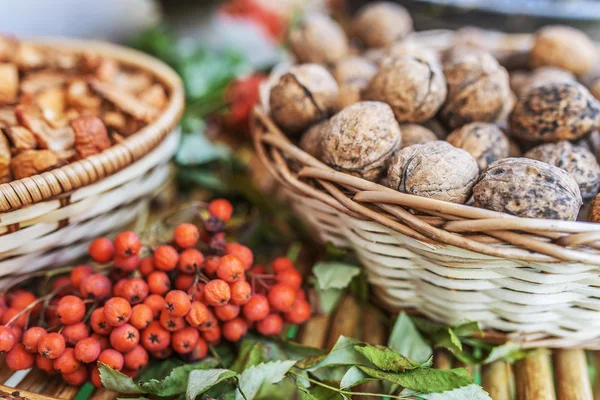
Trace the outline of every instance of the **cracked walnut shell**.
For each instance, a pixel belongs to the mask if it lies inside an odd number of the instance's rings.
[[[419,144],[407,147],[401,150],[393,157],[388,170],[388,183],[390,187],[404,193],[456,203],[464,203],[471,197],[471,190],[478,177],[479,169],[476,162],[470,154],[463,150],[454,147],[444,141],[436,141],[423,144]]]
[[[532,218],[571,220],[576,220],[582,201],[581,195],[577,183],[569,173],[562,169],[540,161],[523,158],[507,158],[493,163],[484,171],[473,189],[474,205],[478,207],[510,214],[521,217]]]
[[[515,106],[509,118],[510,135],[530,141],[545,141],[572,140],[580,138],[592,132],[600,122],[600,104],[585,87],[578,83],[551,83],[531,88],[519,100]]]
[[[463,126],[450,134],[446,139],[452,146],[465,150],[475,158],[480,169],[483,170],[492,162],[508,157],[510,145],[508,139],[498,126],[494,124],[478,122],[474,122]]]
[[[366,47],[386,47],[403,38],[412,31],[413,27],[412,18],[405,8],[392,2],[381,1],[365,5],[356,14],[352,22],[352,33],[364,43]]]
[[[347,107],[331,118],[329,122],[329,128],[323,131],[321,150],[321,160],[337,170],[372,181],[377,181],[385,171],[392,156],[400,147],[401,139],[401,132],[398,124],[390,108],[387,104],[379,102],[360,102]]]
[[[597,50],[592,40],[583,32],[572,27],[566,26],[552,25],[543,27],[536,32],[534,43],[530,53],[530,63],[532,67],[551,66],[557,67],[571,72],[576,75],[583,74],[590,71],[596,64],[598,60]]]
[[[345,57],[348,52],[348,41],[344,32],[340,26],[335,21],[325,14],[314,14],[306,16],[296,26],[292,27],[289,33],[289,39],[292,51],[301,63],[331,64]]]
[[[592,198],[597,194],[600,187],[600,167],[594,155],[589,150],[582,146],[575,146],[568,141],[561,141],[554,143],[548,143],[540,145],[528,151],[524,157],[533,159],[547,163],[563,169],[569,173],[575,180],[578,184],[583,200],[588,200]]]

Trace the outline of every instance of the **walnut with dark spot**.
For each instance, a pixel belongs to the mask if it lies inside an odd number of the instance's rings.
[[[509,120],[511,135],[529,141],[542,141],[575,140],[590,133],[600,124],[600,104],[589,92],[584,86],[576,83],[551,83],[530,88],[519,100],[515,106]]]
[[[404,124],[400,126],[402,134],[402,142],[401,149],[416,144],[422,144],[438,140],[436,134],[429,129],[421,125],[415,124]]]
[[[465,125],[453,132],[445,139],[453,146],[467,151],[476,160],[480,170],[484,170],[488,165],[495,161],[508,157],[510,144],[506,136],[496,125],[488,123],[476,122]]]
[[[344,32],[340,26],[328,16],[323,14],[313,14],[305,17],[296,25],[292,27],[289,33],[289,39],[292,51],[301,63],[332,64],[346,56],[348,52],[348,41]]]
[[[288,73],[283,74],[271,89],[269,97],[269,102],[271,117],[287,134],[296,135],[307,129],[312,125],[327,118],[335,107],[338,95],[338,86],[335,80],[325,68],[316,64],[304,64],[290,68]]]
[[[535,39],[530,55],[530,62],[533,67],[552,66],[566,70],[578,75],[590,71],[595,65],[598,59],[596,47],[591,39],[583,32],[577,29],[567,26],[546,26],[540,29],[536,32]]]
[[[333,68],[332,73],[338,84],[339,88],[338,101],[337,108],[340,110],[361,100],[362,92],[372,78],[376,73],[378,69],[375,63],[365,58],[356,56],[352,56],[337,62]]]
[[[592,198],[597,194],[600,187],[600,167],[594,155],[585,147],[572,145],[569,141],[560,141],[555,143],[548,143],[537,146],[526,153],[524,157],[542,161],[565,170],[573,177],[578,184],[583,200],[588,200]]]
[[[362,7],[355,16],[352,22],[352,30],[355,36],[359,38],[367,47],[386,47],[398,40],[403,38],[412,31],[413,27],[412,18],[406,9],[396,3],[382,1],[368,4]]]
[[[393,154],[399,149],[401,142],[401,131],[391,109],[387,104],[379,102],[358,102],[344,109],[330,119],[328,128],[322,138],[321,160],[337,170],[372,181],[377,181],[385,171]]]
[[[472,188],[477,180],[479,169],[476,162],[470,154],[463,150],[454,147],[443,141],[435,141],[430,143],[412,145],[401,150],[393,157],[388,170],[388,183],[390,187],[401,192],[455,203],[464,203],[470,198]]]
[[[532,87],[552,83],[559,83],[564,82],[568,83],[577,81],[574,75],[568,71],[553,67],[540,67],[531,72],[517,72],[511,73],[510,80],[511,88],[519,98],[521,96]]]
[[[390,60],[383,65],[366,88],[363,97],[368,100],[382,101],[390,105],[399,123],[421,123],[433,117],[442,105],[446,97],[446,84],[443,74],[439,65],[422,58],[410,56],[401,56],[393,60]]]
[[[527,218],[575,220],[582,204],[581,194],[577,183],[569,173],[562,169],[540,161],[523,158],[507,158],[493,163],[483,172],[473,190],[474,206]]]
[[[510,93],[508,73],[490,54],[469,54],[452,60],[444,65],[444,72],[448,87],[448,95],[441,111],[441,117],[450,128],[456,128],[471,122],[495,122],[501,118],[506,108],[506,103],[510,101]]]

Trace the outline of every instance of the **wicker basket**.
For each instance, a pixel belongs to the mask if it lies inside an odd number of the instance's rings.
[[[183,87],[177,74],[165,64],[143,53],[115,45],[97,42],[60,39],[43,41],[43,45],[73,51],[94,51],[117,60],[126,65],[148,72],[164,85],[168,94],[168,103],[162,114],[153,122],[124,140],[101,153],[41,174],[0,185],[0,277],[17,272],[30,271],[52,265],[61,265],[82,255],[87,249],[88,242],[91,238],[115,231],[134,220],[138,214],[146,210],[152,196],[160,191],[170,175],[168,162],[175,152],[179,141],[179,130],[177,126],[184,104]]]
[[[509,339],[522,342],[525,347],[583,347],[600,350],[600,224],[577,222],[520,218],[497,212],[400,193],[387,187],[336,171],[304,152],[287,139],[267,115],[264,105],[255,108],[253,134],[256,150],[265,165],[280,183],[294,210],[313,229],[319,240],[355,250],[376,293],[386,305],[395,308],[413,307],[431,319],[452,325],[468,320],[481,322],[490,332],[487,338],[499,341]],[[524,48],[529,44],[529,37],[520,35],[496,40],[508,47]],[[439,41],[433,33],[420,34],[424,41],[442,46],[452,42],[450,33],[444,31]]]

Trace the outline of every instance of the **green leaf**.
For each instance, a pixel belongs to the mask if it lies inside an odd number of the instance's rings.
[[[353,366],[345,374],[340,382],[340,388],[343,389],[350,388],[368,381],[375,380],[375,379],[366,374],[357,367]]]
[[[104,387],[110,390],[125,394],[140,394],[144,392],[130,377],[120,372],[113,369],[107,365],[101,362],[98,362],[99,371],[101,380]]]
[[[387,372],[368,367],[360,366],[358,367],[368,375],[375,378],[390,381],[388,382],[396,383],[405,388],[415,390],[421,393],[438,393],[469,385],[473,383],[473,379],[466,369],[461,368],[446,370],[439,370],[431,368],[420,368],[397,373]]]
[[[480,386],[476,384],[471,384],[463,387],[440,393],[420,394],[420,398],[421,397],[426,400],[491,400],[491,398],[487,392]]]
[[[317,356],[321,356],[327,353],[325,350],[318,348],[303,345],[293,341],[289,340],[279,340],[274,343],[277,345],[283,350],[288,358],[294,360],[301,360],[310,357]]]
[[[238,392],[236,396],[236,400],[244,400],[243,393],[248,400],[253,399],[256,395],[264,382],[272,383],[276,383],[284,379],[286,374],[294,365],[296,361],[291,360],[287,361],[273,361],[253,366],[247,369],[238,376]]]
[[[361,365],[374,366],[370,362],[355,349],[355,346],[364,344],[356,339],[340,336],[338,340],[328,355],[324,357],[322,356],[312,357],[302,361],[298,366],[302,368],[308,368],[311,370],[315,370],[326,366],[347,365]]]
[[[319,300],[319,307],[320,311],[324,314],[330,314],[334,310],[341,299],[344,293],[343,289],[333,289],[321,290],[317,285],[315,288],[315,292]]]
[[[225,369],[211,369],[209,370],[197,370],[191,371],[189,375],[186,396],[186,400],[194,400],[198,395],[203,393],[222,381],[237,376],[237,372]]]
[[[342,400],[346,398],[337,391],[315,384],[310,387],[305,387],[297,383],[298,392],[301,400]],[[330,386],[335,387],[333,382],[329,382],[327,381],[322,383],[324,383]]]
[[[231,150],[225,145],[218,143],[213,143],[207,139],[202,131],[198,131],[196,132],[182,135],[180,144],[175,158],[177,163],[181,165],[197,165],[209,163],[218,160],[225,160],[231,157]]]
[[[480,326],[478,322],[469,322],[453,327],[452,329],[456,335],[460,337],[467,336],[471,336],[477,334],[483,335],[484,333]]]
[[[356,350],[375,365],[376,367],[388,371],[400,372],[405,370],[414,369],[422,366],[422,364],[409,359],[398,353],[384,346],[376,345],[367,345],[365,346],[355,346]]]
[[[360,274],[361,268],[341,262],[319,262],[313,268],[313,272],[317,279],[319,286],[322,290],[333,289],[346,289],[354,277]]]
[[[430,335],[431,340],[436,348],[445,348],[449,350],[454,354],[458,354],[462,353],[463,349],[462,344],[459,338],[451,328],[444,328]]]
[[[415,361],[424,363],[432,356],[433,352],[430,346],[423,338],[416,328],[411,319],[405,312],[399,314],[391,333],[388,342],[388,347],[410,359]]]
[[[161,380],[170,374],[173,369],[184,364],[182,360],[178,358],[171,357],[165,360],[157,360],[153,359],[141,372],[137,379],[138,382],[149,381],[147,380],[154,379]]]
[[[139,385],[145,392],[153,395],[162,397],[171,396],[185,392],[187,386],[188,378],[191,372],[195,370],[207,370],[216,367],[216,362],[213,361],[209,362],[204,361],[198,363],[182,365],[172,370],[168,376],[162,380],[152,379],[146,382],[139,382]]]
[[[518,343],[511,342],[507,342],[502,345],[496,346],[491,350],[487,357],[483,360],[483,364],[487,364],[495,361],[501,359],[511,363],[524,358],[532,352],[529,350],[522,349]]]
[[[244,340],[241,344],[238,356],[234,362],[230,367],[233,371],[240,373],[249,367],[260,364],[267,361],[265,350],[265,345],[257,341],[251,340]]]

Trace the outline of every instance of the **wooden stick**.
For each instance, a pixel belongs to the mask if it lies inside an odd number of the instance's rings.
[[[517,371],[515,373],[517,397],[518,400],[555,400],[553,381],[550,366],[550,356],[545,350],[539,350],[526,358],[517,362],[515,366]]]
[[[553,353],[553,358],[556,381],[557,395],[558,400],[593,400],[592,390],[589,378],[587,361],[583,349],[556,349]]]
[[[56,400],[56,398],[46,396],[35,393],[29,392],[23,390],[11,388],[0,384],[0,397],[4,400],[25,400],[23,399],[32,400]]]
[[[490,395],[493,400],[511,400],[510,379],[511,381],[510,366],[506,361],[499,360],[492,363],[484,365],[482,368],[482,386]]]
[[[449,369],[452,367],[452,363],[450,355],[448,351],[444,349],[436,349],[434,352],[434,356],[433,360],[434,364],[434,367],[438,369]]]
[[[387,333],[382,314],[373,307],[367,306],[362,308],[360,323],[362,330],[360,338],[363,341],[370,344],[385,345],[387,341]],[[370,393],[381,393],[381,385],[379,381],[371,381],[357,386],[354,390],[357,392]],[[369,396],[362,396],[358,398],[375,400],[380,398]]]
[[[340,336],[356,337],[356,333],[359,325],[360,309],[355,299],[350,295],[346,295],[339,304],[332,320],[327,342],[327,348],[332,348],[335,344]]]
[[[304,324],[300,332],[298,340],[301,344],[308,346],[321,348],[324,346],[329,322],[329,315],[316,315]]]

